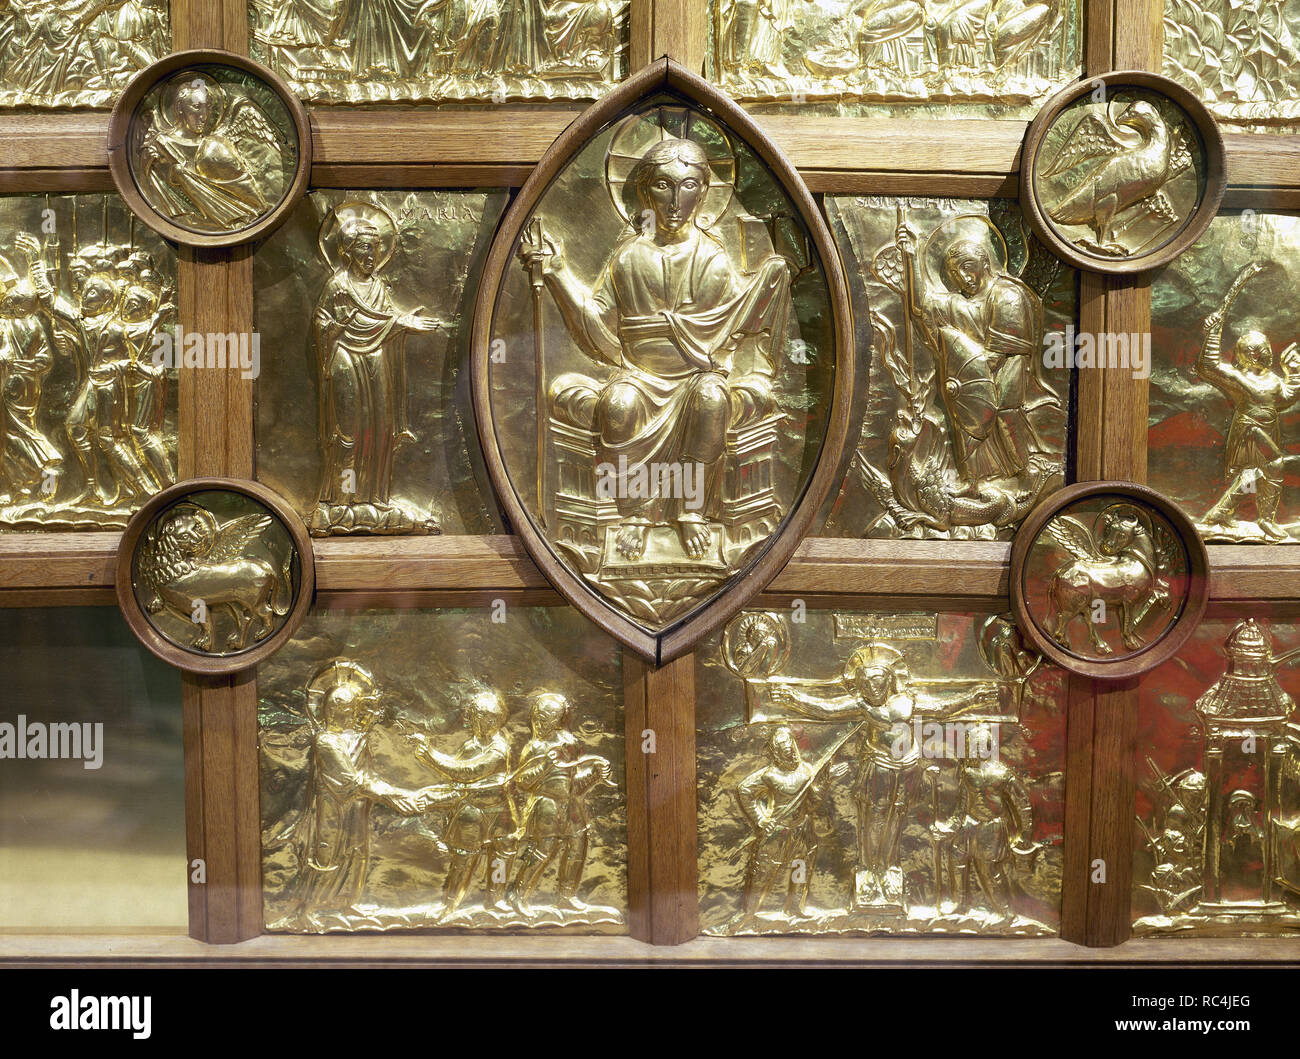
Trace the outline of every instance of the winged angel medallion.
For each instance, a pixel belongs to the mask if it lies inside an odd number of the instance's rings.
[[[188,68],[151,91],[141,105],[140,120],[132,135],[131,165],[136,184],[149,205],[178,225],[200,232],[230,233],[247,227],[271,212],[284,197],[296,160],[290,136],[238,82],[221,80],[209,73]]]
[[[1177,107],[1153,93],[1127,91],[1114,93],[1105,103],[1087,103],[1067,109],[1048,132],[1036,166],[1044,212],[1061,235],[1082,250],[1101,257],[1120,258],[1137,256],[1155,250],[1179,232],[1196,206],[1198,186],[1194,149],[1199,146],[1194,128]]]
[[[1113,633],[1117,629],[1124,649],[1133,653],[1147,647],[1175,616],[1179,599],[1173,587],[1186,568],[1178,539],[1159,517],[1132,503],[1113,503],[1101,509],[1090,525],[1066,513],[1049,520],[1042,534],[1069,556],[1047,569],[1046,585],[1048,634],[1065,649],[1074,651],[1071,641],[1072,626],[1082,621],[1088,642],[1097,655],[1111,656]]]

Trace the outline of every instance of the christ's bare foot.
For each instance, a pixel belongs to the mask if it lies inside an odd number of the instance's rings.
[[[642,557],[645,550],[646,538],[650,526],[648,522],[641,520],[630,520],[621,524],[616,540],[616,549],[623,558],[634,561]]]
[[[700,559],[705,555],[711,540],[711,532],[706,522],[698,516],[683,516],[678,519],[679,535],[684,549],[689,557],[693,559]]]

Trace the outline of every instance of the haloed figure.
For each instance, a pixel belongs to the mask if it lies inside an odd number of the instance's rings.
[[[606,382],[571,373],[557,377],[549,387],[553,415],[591,428],[597,437],[597,461],[634,470],[651,464],[699,467],[703,477],[702,501],[692,510],[682,498],[629,496],[619,489],[617,551],[628,560],[641,559],[651,527],[675,526],[684,555],[698,560],[715,544],[709,523],[721,515],[721,482],[728,428],[764,415],[772,406],[770,371],[788,320],[790,271],[782,257],[767,257],[752,276],[740,278],[721,242],[701,226],[700,211],[710,184],[710,163],[704,148],[693,140],[667,138],[648,149],[634,167],[623,190],[628,225],[594,288],[588,289],[564,266],[561,246],[543,233],[537,242],[523,241],[519,253],[525,267],[539,269],[575,343],[591,360],[614,369]],[[768,369],[731,377],[736,348],[748,336],[764,346]]]
[[[415,440],[408,427],[406,404],[405,340],[409,332],[429,332],[443,324],[417,310],[407,313],[397,308],[389,283],[379,274],[397,236],[390,217],[379,209],[356,207],[357,213],[339,211],[338,266],[321,291],[314,315],[315,343],[320,374],[320,433],[324,460],[313,529],[330,526],[338,506],[371,505],[381,510],[389,504],[395,451],[399,442]]]
[[[589,849],[590,815],[584,800],[597,784],[613,785],[609,760],[596,754],[581,755],[579,743],[566,724],[571,705],[563,695],[543,692],[534,697],[531,716],[532,736],[522,751],[516,782],[525,800],[521,814],[522,848],[508,898],[525,916],[533,913],[528,903],[550,865],[557,864],[556,888],[559,907],[575,911],[585,911],[586,905],[576,897]]]

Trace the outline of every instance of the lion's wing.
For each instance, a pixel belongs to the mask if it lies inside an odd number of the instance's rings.
[[[272,525],[272,519],[269,515],[251,514],[233,519],[218,529],[213,545],[206,559],[210,562],[220,562],[242,555],[250,543],[256,540],[258,536]]]

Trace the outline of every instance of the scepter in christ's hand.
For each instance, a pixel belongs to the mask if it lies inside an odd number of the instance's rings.
[[[546,475],[545,456],[548,414],[546,406],[546,382],[544,366],[543,297],[545,282],[546,258],[554,253],[549,244],[539,218],[533,217],[524,228],[520,251],[530,275],[533,303],[537,421],[536,479],[538,495],[537,515],[544,529],[547,525],[546,510]]]

